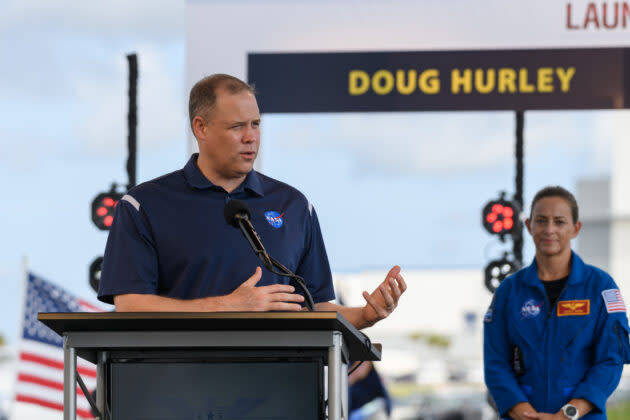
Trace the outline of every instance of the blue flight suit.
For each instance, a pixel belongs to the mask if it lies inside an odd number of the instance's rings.
[[[584,263],[577,254],[572,253],[571,273],[556,305],[551,307],[543,283],[538,277],[536,261],[504,280],[497,290],[484,319],[484,360],[485,382],[498,407],[501,416],[506,417],[508,411],[517,403],[528,402],[539,412],[555,413],[573,398],[586,399],[594,405],[593,411],[580,419],[587,420],[606,420],[606,400],[617,386],[625,363],[630,363],[629,327],[624,305],[619,293],[618,299],[610,298],[617,294],[618,288],[612,278],[602,270]],[[513,360],[516,345],[522,354],[522,371],[516,375]]]

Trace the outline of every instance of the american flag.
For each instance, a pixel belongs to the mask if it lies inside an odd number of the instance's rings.
[[[22,338],[19,345],[19,355],[15,399],[19,402],[35,404],[57,410],[63,411],[63,359],[62,338],[36,319],[38,312],[102,312],[103,310],[85,301],[75,297],[63,289],[40,277],[30,273],[28,274],[24,307]],[[78,357],[77,367],[80,374],[89,390],[94,390],[96,381],[96,367],[92,364]],[[93,418],[89,403],[77,386],[77,415],[83,418]]]
[[[608,313],[626,312],[626,307],[622,296],[619,289],[609,289],[602,292],[602,295],[604,299]]]

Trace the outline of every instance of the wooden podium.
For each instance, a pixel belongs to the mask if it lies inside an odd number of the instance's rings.
[[[97,365],[96,407],[102,420],[115,420],[131,418],[153,419],[228,420],[234,418],[245,419],[348,419],[348,397],[347,366],[349,361],[380,361],[380,346],[371,344],[368,338],[336,312],[204,313],[109,313],[39,313],[38,319],[63,337],[64,359],[64,420],[76,419],[77,356]]]

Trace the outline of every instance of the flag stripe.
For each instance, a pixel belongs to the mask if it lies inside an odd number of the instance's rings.
[[[64,387],[63,382],[59,382],[41,378],[37,376],[33,375],[23,374],[18,374],[18,381],[40,385],[46,387],[63,391]],[[83,395],[81,388],[77,385],[77,392],[79,395]]]
[[[63,411],[63,404],[61,404],[54,402],[35,397],[18,394],[16,396],[16,400],[22,402],[35,404],[39,405],[56,410]],[[77,415],[84,418],[93,418],[90,410],[81,409],[77,408]]]
[[[46,366],[58,369],[63,371],[63,362],[62,362],[33,354],[25,352],[21,352],[20,355],[20,360],[32,362],[40,364]]]
[[[37,363],[63,371],[63,362],[58,362],[60,361],[50,359],[30,353],[22,352],[20,355],[20,359],[26,361]],[[96,370],[78,366],[77,369],[80,374],[89,377],[96,378]]]
[[[63,348],[41,343],[31,340],[22,340],[19,344],[19,349],[23,352],[34,354],[45,355],[46,358],[53,360],[63,361],[64,357],[64,353]],[[94,364],[79,357],[77,357],[77,365],[81,367],[85,367],[89,369],[95,370],[95,366]]]
[[[55,389],[63,391],[64,386],[63,383],[41,378],[33,375],[26,374],[20,373],[18,376],[18,381],[36,384]]]
[[[19,382],[16,387],[16,394],[38,398],[63,404],[64,398],[64,394],[62,390],[55,389],[46,387],[36,384],[24,382]],[[76,399],[77,407],[83,409],[89,409],[90,405],[82,392],[76,394],[77,398]]]
[[[104,311],[100,308],[82,299],[77,300],[83,311],[88,312],[102,312]]]
[[[57,369],[47,367],[32,363],[24,362],[20,364],[19,372],[28,375],[38,377],[44,380],[49,380],[59,382],[63,382],[63,377],[62,373]],[[96,382],[96,378],[90,378],[82,376],[87,387],[91,389],[95,388]]]

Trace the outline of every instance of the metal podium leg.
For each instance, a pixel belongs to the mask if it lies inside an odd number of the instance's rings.
[[[100,420],[104,420],[108,418],[105,408],[106,406],[106,384],[105,379],[106,375],[106,371],[107,351],[98,351],[97,354],[97,366],[96,389],[96,404],[98,409],[102,416]]]
[[[349,420],[349,411],[348,394],[349,390],[348,379],[348,365],[346,362],[342,362],[341,371],[341,382],[342,404],[342,415],[344,420]]]
[[[70,346],[67,341],[68,337],[64,336],[63,340],[64,358],[64,420],[76,420],[76,386],[77,388],[76,373],[77,365],[76,352],[75,348]]]
[[[342,359],[341,355],[342,351],[342,333],[334,331],[333,334],[333,344],[328,351],[328,420],[341,420],[342,408],[343,405],[347,405],[347,399],[343,402],[342,379]]]

